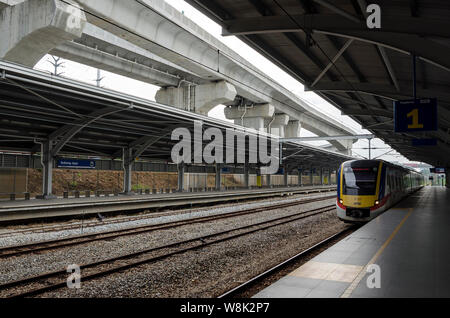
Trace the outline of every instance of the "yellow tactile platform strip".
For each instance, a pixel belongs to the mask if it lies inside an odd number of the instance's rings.
[[[308,278],[327,280],[350,283],[353,282],[363,268],[363,266],[343,264],[331,263],[318,262],[314,261],[309,261],[288,275],[292,276]]]

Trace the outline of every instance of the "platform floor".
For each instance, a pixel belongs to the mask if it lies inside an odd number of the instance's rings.
[[[257,294],[255,298],[306,298],[385,297],[450,297],[450,189],[442,187],[426,187],[412,195],[381,215],[278,281]],[[376,280],[378,272],[380,280]]]
[[[49,200],[40,200],[36,199],[28,200],[6,201],[0,202],[0,222],[6,222],[44,218],[73,216],[99,213],[122,212],[134,210],[154,208],[163,208],[199,204],[207,204],[241,200],[265,198],[288,194],[304,194],[335,191],[336,186],[331,186],[325,185],[323,186],[285,187],[253,189],[244,189],[228,191],[196,192],[190,192],[163,194],[124,195],[104,197],[86,197],[64,199],[60,198]]]

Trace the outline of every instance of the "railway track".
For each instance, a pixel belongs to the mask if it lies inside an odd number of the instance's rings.
[[[20,245],[10,246],[0,248],[0,258],[15,256],[66,247],[83,244],[96,241],[108,239],[113,239],[119,237],[146,233],[157,230],[169,229],[180,226],[197,223],[207,222],[244,215],[283,208],[309,203],[327,200],[336,196],[323,196],[325,197],[314,198],[276,204],[268,206],[242,210],[234,212],[201,217],[197,217],[184,220],[174,221],[156,225],[144,225],[136,227],[93,233],[83,234],[58,239],[29,243]]]
[[[0,232],[0,238],[7,237],[30,234],[39,233],[44,233],[60,231],[67,230],[84,229],[99,226],[135,221],[151,218],[157,216],[165,212],[158,212],[149,214],[119,217],[104,220],[100,221],[96,220],[90,221],[80,221],[72,222],[64,224],[48,225],[44,226],[34,226],[12,231],[4,232]]]
[[[100,261],[79,265],[82,275],[82,282],[91,280],[100,277],[144,264],[153,262],[167,258],[167,257],[202,248],[210,245],[229,240],[253,233],[314,216],[336,209],[334,204],[323,207],[276,218],[219,232],[212,234],[200,236],[194,238],[147,249],[140,251],[122,255],[117,257],[108,258]],[[67,278],[68,274],[66,269],[50,272],[31,277],[5,283],[0,285],[0,295],[3,297],[26,297],[35,296],[40,294],[67,286]]]
[[[322,248],[326,246],[337,239],[342,237],[350,233],[355,230],[358,226],[354,225],[351,227],[343,230],[330,236],[316,244],[304,250],[284,261],[276,265],[254,277],[226,292],[217,297],[226,299],[231,298],[241,298],[241,295],[251,288],[255,286],[263,281],[267,278],[281,271],[291,265],[297,262],[303,258],[314,253],[318,251]]]

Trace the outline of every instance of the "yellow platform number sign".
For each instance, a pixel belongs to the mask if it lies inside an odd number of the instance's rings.
[[[395,132],[399,133],[404,132],[436,131],[438,126],[438,111],[436,98],[422,98],[418,99],[397,101],[394,102],[394,122]]]
[[[419,111],[417,107],[407,114],[407,116],[408,118],[412,118],[412,124],[409,124],[408,127],[410,129],[419,129],[423,128],[423,124],[419,124]]]

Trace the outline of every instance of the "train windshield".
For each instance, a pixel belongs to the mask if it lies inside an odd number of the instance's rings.
[[[363,167],[355,166],[345,166],[343,173],[343,194],[348,195],[376,195],[376,186],[378,171],[378,166]]]

